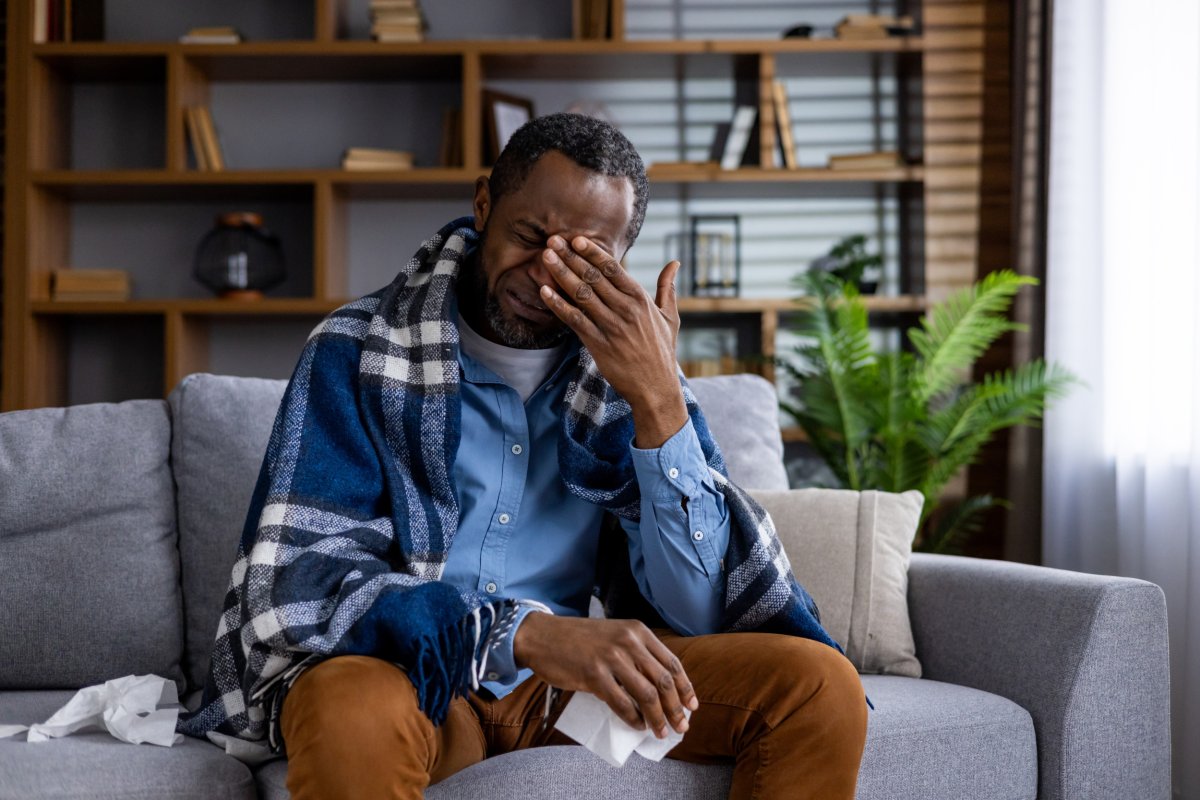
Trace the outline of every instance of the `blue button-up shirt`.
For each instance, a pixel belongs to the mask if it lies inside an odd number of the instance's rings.
[[[594,582],[603,509],[571,494],[560,477],[557,453],[563,401],[571,365],[578,359],[576,344],[526,402],[503,379],[464,352],[460,354],[462,419],[462,436],[454,471],[461,518],[441,580],[505,597],[538,600],[560,615],[586,616]],[[725,501],[713,482],[690,420],[658,449],[630,448],[642,499],[640,524],[621,520],[627,535],[632,572],[644,596],[674,629],[689,636],[717,631],[723,604],[721,564],[730,531]],[[489,655],[485,688],[501,698],[532,673],[528,669],[517,670],[512,651],[513,638],[528,609],[524,609],[503,643]]]

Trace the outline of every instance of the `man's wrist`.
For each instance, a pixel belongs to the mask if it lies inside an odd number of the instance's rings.
[[[540,634],[547,620],[553,620],[553,615],[535,610],[525,616],[515,631],[512,646],[513,657],[515,665],[519,668],[528,668],[530,659],[536,655],[538,643],[541,639]]]
[[[645,399],[638,399],[630,401],[635,430],[635,446],[641,449],[654,449],[659,447],[679,431],[687,421],[688,414],[681,390],[676,382],[674,393],[666,392],[653,395]]]

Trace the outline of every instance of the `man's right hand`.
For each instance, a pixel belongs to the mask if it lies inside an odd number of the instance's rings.
[[[695,710],[699,704],[680,661],[645,625],[638,621],[564,617],[532,612],[523,620],[516,633],[513,650],[517,666],[531,668],[538,676],[553,686],[568,690],[589,692],[601,699],[626,723],[640,731],[647,723],[660,739],[666,736],[668,724],[681,734],[688,728],[683,706]]]

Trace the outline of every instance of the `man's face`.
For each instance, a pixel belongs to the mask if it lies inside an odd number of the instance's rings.
[[[541,348],[552,346],[567,332],[565,326],[545,305],[538,294],[541,284],[557,287],[541,260],[550,235],[558,234],[568,241],[579,234],[587,237],[619,260],[628,246],[624,239],[634,208],[634,188],[629,178],[601,176],[579,165],[557,151],[548,152],[537,161],[521,189],[504,196],[493,205],[484,179],[476,186],[475,209],[476,229],[483,234],[475,274],[467,281],[473,296],[467,300],[478,309],[481,304],[484,318],[471,320],[485,329],[478,331],[490,340],[512,347]]]

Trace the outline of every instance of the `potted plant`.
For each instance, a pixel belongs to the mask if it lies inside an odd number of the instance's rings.
[[[874,294],[877,288],[882,270],[882,258],[880,254],[870,255],[866,252],[867,236],[860,234],[856,234],[844,238],[831,247],[827,255],[815,260],[810,267],[811,271],[827,273],[846,283],[855,285],[861,294]]]
[[[869,337],[867,309],[854,285],[828,273],[809,272],[796,279],[809,296],[795,330],[805,339],[780,366],[797,381],[792,400],[780,403],[806,433],[809,442],[836,477],[838,488],[900,492],[917,489],[926,497],[917,547],[932,552],[951,551],[980,524],[979,513],[1003,502],[988,495],[969,497],[953,508],[940,508],[943,489],[953,476],[972,462],[995,433],[1010,426],[1037,423],[1049,399],[1063,395],[1075,378],[1064,370],[1039,359],[1010,370],[988,374],[978,383],[970,379],[972,365],[1000,335],[1023,328],[1005,316],[1019,288],[1036,283],[1035,279],[1000,270],[931,309],[919,325],[906,332],[911,351],[876,352]]]

